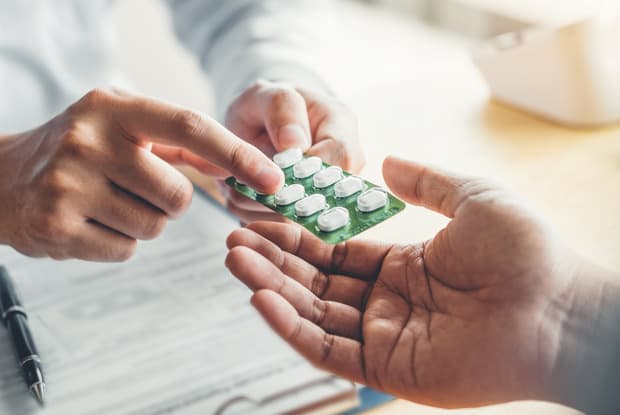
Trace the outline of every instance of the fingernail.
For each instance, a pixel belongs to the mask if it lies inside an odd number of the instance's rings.
[[[310,138],[304,129],[300,125],[296,124],[289,124],[280,128],[278,134],[278,142],[280,143],[282,150],[291,147],[300,147],[305,150],[311,146]]]

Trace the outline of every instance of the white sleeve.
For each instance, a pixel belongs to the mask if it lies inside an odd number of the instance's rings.
[[[258,79],[280,80],[290,82],[298,86],[328,89],[318,68],[324,61],[321,51],[329,39],[324,39],[329,33],[328,27],[331,23],[332,6],[330,0],[166,0],[170,6],[174,28],[181,42],[195,54],[212,81],[216,94],[218,119],[222,120],[228,107],[237,95]]]

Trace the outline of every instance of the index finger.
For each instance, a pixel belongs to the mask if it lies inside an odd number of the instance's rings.
[[[180,146],[226,170],[243,182],[263,193],[274,193],[282,186],[284,179],[282,171],[258,149],[239,138],[213,119],[190,110],[174,106],[151,98],[130,96],[132,97],[121,96],[113,109],[113,116],[126,134],[132,139],[156,142],[162,144]]]
[[[327,244],[301,226],[289,224],[266,222],[254,222],[247,227],[278,245],[283,250],[303,259],[329,274],[342,274],[368,281],[375,280],[383,264],[383,260],[390,250],[391,245],[375,242],[350,240],[337,245]]]

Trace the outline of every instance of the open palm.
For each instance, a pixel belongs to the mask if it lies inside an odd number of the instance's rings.
[[[411,400],[443,407],[473,406],[515,399],[532,399],[553,393],[543,388],[553,368],[558,330],[548,315],[550,302],[568,288],[572,271],[563,248],[553,238],[544,225],[510,195],[485,181],[457,176],[396,159],[388,159],[384,167],[385,180],[395,192],[412,203],[425,206],[453,219],[431,241],[406,245],[385,244],[353,240],[336,246],[327,245],[299,226],[260,222],[232,233],[228,241],[230,252],[226,263],[234,274],[256,292],[252,301],[274,330],[314,364],[341,376]]]

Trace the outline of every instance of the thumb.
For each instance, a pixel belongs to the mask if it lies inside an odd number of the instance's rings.
[[[282,151],[291,147],[299,147],[303,150],[308,149],[311,145],[311,136],[309,122],[308,111],[305,100],[301,94],[291,87],[275,83],[264,88],[261,92],[261,97],[263,112],[263,122],[276,151]]]
[[[455,174],[424,165],[390,156],[383,162],[383,175],[387,185],[396,194],[412,204],[423,206],[451,218],[455,216],[456,211],[462,202],[475,190],[474,185],[480,181],[469,177]]]

